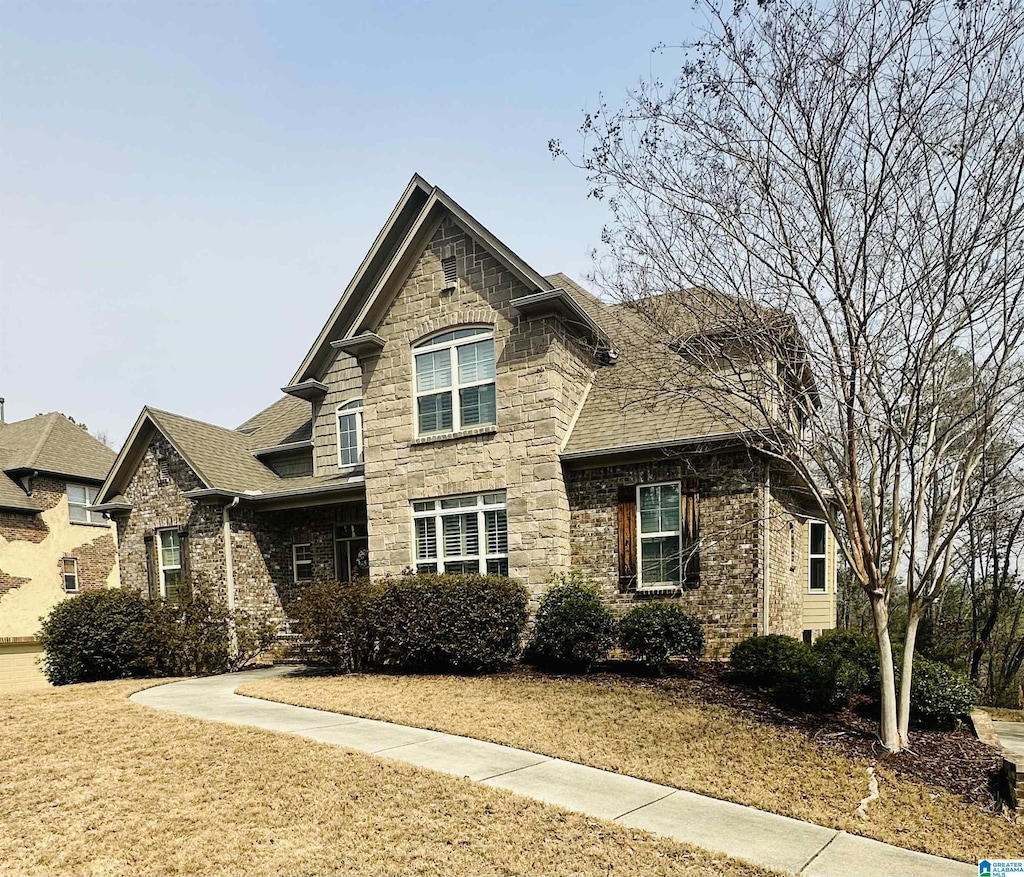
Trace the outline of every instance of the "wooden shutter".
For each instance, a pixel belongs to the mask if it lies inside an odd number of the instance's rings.
[[[192,589],[190,561],[189,554],[189,533],[187,529],[181,528],[179,532],[180,558],[183,585],[191,590]]]
[[[619,591],[624,592],[635,592],[637,587],[637,532],[636,487],[632,485],[623,485],[618,488],[617,524],[618,542]]]
[[[159,590],[159,571],[157,563],[154,534],[150,533],[144,536],[146,566],[148,589],[148,595],[151,600],[158,599],[160,595]]]
[[[682,557],[684,565],[684,587],[689,588],[699,587],[700,575],[699,529],[699,494],[694,492],[682,494]]]

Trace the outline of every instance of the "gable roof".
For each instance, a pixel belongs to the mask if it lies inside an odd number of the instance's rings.
[[[382,300],[391,280],[409,268],[444,215],[448,215],[467,233],[479,241],[532,292],[552,290],[550,282],[538,273],[442,190],[415,174],[344,292],[331,315],[285,391],[319,377],[332,352],[331,343],[373,331],[386,305]]]

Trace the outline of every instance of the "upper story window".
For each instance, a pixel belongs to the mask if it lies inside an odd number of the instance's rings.
[[[78,580],[78,567],[76,558],[65,556],[62,562],[62,568],[64,589],[66,593],[77,593],[79,589]]]
[[[827,592],[826,566],[827,528],[825,522],[811,521],[809,525],[809,573],[808,587],[810,592],[823,593]]]
[[[338,463],[340,467],[359,465],[363,462],[363,442],[362,438],[363,416],[363,406],[362,399],[356,399],[339,406],[337,413],[338,439]]]
[[[80,523],[87,523],[109,525],[109,522],[104,519],[102,513],[89,511],[87,507],[95,503],[100,488],[95,487],[68,483],[66,488],[68,500],[69,514],[70,521]]]
[[[414,350],[416,418],[418,435],[453,432],[472,427],[496,423],[495,365],[494,334],[490,327],[476,327],[449,331],[418,344]]]

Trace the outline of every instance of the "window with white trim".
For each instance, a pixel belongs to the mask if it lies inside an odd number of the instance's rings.
[[[363,406],[362,399],[354,399],[338,407],[337,412],[338,446],[338,461],[339,467],[345,467],[357,465],[363,463],[363,442],[362,438],[363,418]]]
[[[64,557],[62,563],[63,586],[66,593],[78,593],[78,575],[77,560],[72,557]]]
[[[682,541],[681,494],[679,482],[638,486],[637,508],[639,521],[639,574],[638,588],[680,587],[682,579],[681,551]]]
[[[414,349],[416,431],[418,436],[454,432],[473,427],[496,423],[495,356],[493,331],[489,326],[451,330],[420,343]]]
[[[183,586],[183,579],[180,535],[178,529],[159,530],[159,545],[158,543],[160,587],[161,596],[170,602],[177,602]]]
[[[416,572],[470,573],[508,575],[508,538],[506,496],[504,491],[445,499],[413,502],[413,510],[415,545],[414,556]]]
[[[827,593],[826,566],[827,542],[827,527],[824,522],[813,521],[809,523],[809,551],[808,588],[811,593]]]
[[[310,543],[292,544],[293,581],[297,583],[311,581],[313,577],[313,555],[312,548]]]
[[[95,503],[99,492],[99,488],[85,485],[67,483],[66,490],[68,500],[69,518],[71,522],[109,525],[109,521],[105,520],[102,513],[89,511],[88,506]]]

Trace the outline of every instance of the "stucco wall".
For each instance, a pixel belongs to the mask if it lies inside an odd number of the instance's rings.
[[[114,527],[74,523],[70,521],[65,482],[37,477],[33,484],[33,497],[46,509],[37,515],[3,514],[0,518],[0,637],[28,637],[37,634],[41,617],[67,596],[63,584],[63,559],[67,556],[77,559],[79,592],[120,585]]]

